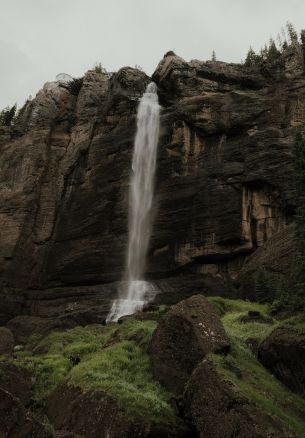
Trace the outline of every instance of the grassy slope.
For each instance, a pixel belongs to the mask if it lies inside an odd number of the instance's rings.
[[[259,343],[269,335],[274,328],[280,325],[287,325],[296,330],[305,330],[304,317],[299,316],[282,321],[269,318],[267,306],[238,300],[232,300],[216,297],[209,299],[219,313],[232,344],[229,356],[212,355],[212,359],[220,373],[232,384],[234,388],[265,412],[282,420],[286,426],[300,437],[305,437],[305,426],[304,422],[305,412],[305,400],[301,397],[294,394],[285,387],[262,366],[251,351],[247,342],[249,338]],[[249,311],[260,311],[263,317],[261,322],[243,322]]]
[[[15,355],[14,364],[27,368],[33,373],[35,380],[33,395],[33,401],[37,408],[43,406],[48,395],[63,379],[68,379],[69,384],[79,386],[84,389],[102,390],[113,396],[126,413],[134,417],[140,416],[151,422],[165,422],[172,421],[174,417],[172,410],[167,402],[169,396],[153,379],[150,369],[149,357],[145,351],[150,338],[157,324],[155,321],[139,321],[130,319],[119,325],[78,327],[64,332],[54,332],[40,341],[37,337],[30,339],[24,351],[19,352]],[[81,361],[73,367],[76,360]]]

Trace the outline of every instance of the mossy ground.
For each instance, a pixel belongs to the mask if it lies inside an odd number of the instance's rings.
[[[217,369],[225,379],[231,383],[237,392],[242,394],[264,412],[281,420],[286,427],[300,437],[305,437],[305,399],[294,394],[285,387],[261,365],[249,347],[248,339],[261,343],[276,327],[287,325],[293,329],[304,333],[305,325],[304,316],[300,315],[283,320],[276,320],[268,315],[268,306],[237,300],[231,300],[218,297],[208,298],[220,315],[226,331],[230,337],[231,343],[230,354],[226,356],[218,355],[212,355],[211,357]],[[261,312],[262,318],[258,321],[244,322],[249,311]]]
[[[250,338],[258,342],[260,342],[266,338],[279,323],[278,321],[271,317],[268,312],[270,308],[266,305],[240,300],[232,300],[220,297],[212,297],[208,299],[212,304],[221,318],[227,333],[231,338],[244,344]],[[248,312],[260,312],[261,317],[258,321],[254,319],[247,322],[243,322],[243,318],[247,318]]]
[[[44,338],[37,337],[29,339],[24,351],[17,352],[13,360],[14,364],[30,370],[34,377],[33,394],[32,398],[34,407],[39,409],[44,406],[48,396],[59,383],[66,380],[69,385],[74,385],[85,389],[102,390],[113,396],[126,413],[134,417],[141,417],[150,422],[165,422],[172,421],[174,417],[171,407],[168,403],[169,395],[154,381],[151,373],[149,357],[145,351],[157,323],[152,320],[141,321],[131,318],[120,324],[112,324],[107,326],[93,325],[60,332],[55,331]]]
[[[168,402],[170,396],[154,381],[151,373],[149,357],[146,352],[149,341],[157,324],[156,319],[168,309],[159,309],[151,314],[151,319],[141,321],[133,318],[128,319],[121,324],[113,324],[106,326],[92,325],[59,332],[55,331],[45,337],[37,336],[30,338],[24,350],[15,353],[13,359],[2,356],[1,360],[12,360],[14,364],[30,370],[33,376],[33,407],[38,412],[43,410],[47,397],[59,383],[66,380],[68,384],[78,386],[84,389],[102,390],[115,398],[120,406],[132,418],[142,417],[148,422],[162,423],[174,421],[174,414]],[[258,361],[249,346],[249,338],[258,345],[262,341],[279,325],[288,325],[293,331],[305,333],[305,321],[303,315],[279,320],[270,316],[268,306],[239,300],[232,300],[219,297],[208,298],[218,313],[231,340],[230,354],[226,356],[218,355],[211,356],[218,370],[233,386],[237,391],[246,397],[260,409],[279,419],[298,436],[305,437],[304,422],[305,402],[302,398],[292,393],[277,381]],[[249,311],[260,312],[261,316],[258,320],[247,318]]]

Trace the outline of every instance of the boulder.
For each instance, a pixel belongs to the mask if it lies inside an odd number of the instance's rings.
[[[187,380],[196,366],[207,354],[212,352],[219,353],[225,353],[229,348],[229,340],[226,334],[221,321],[206,298],[201,295],[195,295],[182,301],[176,305],[160,319],[158,326],[152,337],[149,349],[154,377],[166,388],[176,394],[181,393]]]
[[[14,337],[12,331],[5,327],[0,327],[0,355],[3,354],[11,354],[13,351],[15,343]]]
[[[243,396],[234,390],[233,386],[224,379],[217,371],[213,363],[208,359],[204,359],[195,370],[186,386],[183,402],[183,409],[185,417],[195,428],[197,434],[195,435],[204,438],[244,438],[291,437],[296,436],[286,432],[278,421],[260,411]]]
[[[24,406],[28,406],[30,402],[31,396],[31,375],[27,370],[19,368],[13,364],[4,362],[0,362],[0,387],[19,399]]]
[[[274,374],[277,378],[294,392],[305,395],[305,332],[296,330],[289,326],[283,326],[276,329],[259,345],[258,358],[264,366]]]
[[[190,430],[184,425],[182,421],[177,420],[177,424],[153,424],[145,419],[127,415],[124,411],[112,397],[104,392],[99,390],[86,390],[64,383],[63,383],[49,396],[47,404],[47,413],[49,418],[60,435],[66,437],[75,436],[84,438],[88,437],[93,438],[105,438],[109,437],[114,438],[134,438],[138,437],[149,438],[192,438]]]
[[[33,418],[31,413],[27,412],[20,400],[8,392],[0,388],[0,437],[6,438],[10,437],[15,438],[52,438],[52,434],[48,432],[40,422]]]

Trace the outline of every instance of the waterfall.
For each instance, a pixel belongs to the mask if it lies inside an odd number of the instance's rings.
[[[125,279],[121,285],[118,298],[114,300],[106,322],[116,321],[122,316],[132,314],[142,309],[145,304],[153,299],[155,294],[154,286],[143,280],[146,259],[152,225],[152,209],[157,148],[159,133],[159,117],[160,107],[158,103],[157,89],[155,83],[150,83],[140,101],[137,114],[137,131],[134,144],[134,149],[132,161],[132,171],[129,195],[129,233]]]

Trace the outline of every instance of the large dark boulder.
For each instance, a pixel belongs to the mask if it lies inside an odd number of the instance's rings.
[[[274,419],[258,409],[255,405],[250,403],[246,398],[237,392],[234,388],[216,369],[212,361],[208,359],[204,359],[193,373],[186,387],[183,400],[183,404],[184,414],[187,420],[195,427],[197,434],[200,438],[245,438],[292,437],[296,435],[286,432],[278,420]]]
[[[299,331],[290,326],[284,326],[276,329],[268,336],[266,340],[261,343],[258,353],[258,357],[262,364],[269,370],[282,382],[294,392],[305,395],[305,335],[304,331]]]
[[[0,388],[0,438],[52,438],[52,434],[46,430],[44,426],[40,422],[33,418],[31,413],[27,412],[20,400],[8,392]]]
[[[205,297],[201,295],[195,295],[177,304],[160,319],[158,326],[152,337],[149,349],[154,377],[166,388],[176,394],[182,393],[185,384],[195,367],[208,353],[215,352],[226,352],[229,348],[229,341],[219,317],[215,314],[213,309]]]
[[[11,354],[13,351],[15,343],[14,337],[12,331],[5,327],[0,327],[0,355],[3,354]]]
[[[30,402],[31,396],[31,374],[27,370],[19,368],[12,363],[8,363],[3,361],[4,362],[0,362],[0,387],[19,399],[24,406],[28,406]]]
[[[56,429],[63,436],[71,436],[67,433],[72,433],[81,438],[105,438],[109,437],[114,438],[192,438],[190,430],[181,422],[165,424],[150,423],[147,419],[126,414],[126,413],[111,396],[100,390],[86,390],[64,383],[63,383],[49,396],[47,407],[48,416]]]

